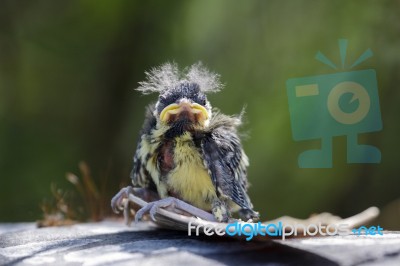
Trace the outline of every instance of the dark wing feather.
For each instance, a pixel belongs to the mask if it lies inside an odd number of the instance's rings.
[[[156,187],[152,178],[150,174],[146,168],[147,161],[150,159],[151,155],[148,150],[147,152],[142,152],[143,146],[144,148],[143,142],[148,141],[146,136],[150,135],[151,131],[156,125],[156,119],[153,114],[154,108],[154,104],[152,104],[147,107],[145,121],[143,127],[141,131],[139,140],[137,144],[137,148],[135,154],[133,158],[133,168],[131,172],[131,176],[132,182],[135,187],[145,187],[156,190]]]
[[[237,133],[237,127],[240,123],[240,118],[230,117],[217,113],[215,117],[210,124],[209,131],[203,136],[201,144],[202,154],[206,166],[209,171],[212,181],[220,195],[227,197],[244,209],[252,209],[253,207],[249,198],[246,192],[248,187],[246,166],[248,166],[248,160],[242,148],[239,137]]]

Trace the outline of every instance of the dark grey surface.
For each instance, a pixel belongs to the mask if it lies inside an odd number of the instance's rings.
[[[400,232],[384,232],[383,235],[366,236],[362,235],[358,236],[354,235],[340,236],[332,236],[324,238],[320,237],[313,237],[305,239],[292,239],[288,241],[277,241],[282,244],[318,254],[325,258],[332,260],[342,265],[393,265],[400,266]]]
[[[365,237],[346,236],[323,238],[295,239],[282,241],[248,242],[227,238],[187,236],[187,232],[155,229],[146,223],[140,223],[127,228],[122,221],[108,221],[99,223],[82,224],[66,227],[57,227],[37,229],[31,224],[0,224],[0,265],[139,265],[188,265],[192,266],[201,265],[336,265],[340,264],[353,265],[400,265],[400,235],[396,233],[387,233],[382,237],[373,236]]]

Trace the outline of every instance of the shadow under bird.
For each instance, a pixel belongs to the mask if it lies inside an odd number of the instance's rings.
[[[140,84],[138,90],[145,94],[156,92],[159,93],[158,101],[147,108],[146,117],[134,157],[134,164],[131,174],[133,186],[124,188],[112,199],[111,205],[115,212],[130,207],[123,204],[125,200],[131,193],[142,198],[150,203],[137,211],[135,217],[137,222],[148,211],[153,219],[158,208],[165,208],[172,206],[176,209],[210,221],[228,222],[232,217],[232,212],[238,212],[241,219],[246,220],[258,220],[259,214],[253,210],[253,206],[247,193],[248,184],[247,177],[248,158],[242,148],[240,139],[238,135],[238,128],[241,124],[241,116],[227,116],[212,107],[206,96],[209,92],[218,92],[222,87],[217,74],[209,72],[200,62],[180,72],[176,64],[167,63],[146,73],[148,79]]]

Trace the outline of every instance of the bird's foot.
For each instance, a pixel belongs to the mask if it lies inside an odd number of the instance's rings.
[[[128,197],[131,195],[142,199],[148,201],[160,199],[157,194],[145,188],[134,188],[130,186],[126,186],[128,187],[123,188],[112,198],[111,202],[111,206],[112,210],[116,213],[123,211],[124,219],[126,224],[129,225],[131,222],[131,207],[132,207],[130,203],[135,203]]]
[[[171,209],[175,212],[179,210],[189,214],[200,218],[209,221],[216,221],[214,216],[212,214],[205,211],[187,203],[179,199],[172,197],[167,198],[156,201],[151,202],[146,205],[136,212],[135,218],[135,222],[138,222],[142,218],[144,214],[149,213],[152,220],[156,222],[155,214],[159,208],[166,208]]]
[[[118,214],[120,211],[124,210],[125,205],[125,201],[128,199],[130,194],[134,194],[133,192],[133,188],[130,186],[126,186],[128,187],[123,188],[112,198],[111,203],[111,207],[113,211],[113,212]]]

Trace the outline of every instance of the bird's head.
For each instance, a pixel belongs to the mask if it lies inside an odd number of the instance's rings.
[[[201,91],[197,83],[191,83],[186,82],[178,84],[175,88],[166,91],[159,96],[159,99],[156,105],[155,114],[160,123],[164,123],[168,125],[180,124],[184,124],[191,127],[200,128],[207,126],[212,114],[211,106],[207,99],[206,95]]]
[[[158,126],[179,127],[184,130],[197,129],[203,129],[208,126],[210,120],[212,115],[212,108],[206,96],[206,92],[215,92],[221,89],[222,85],[218,81],[219,76],[206,70],[200,63],[194,65],[180,72],[175,64],[167,63],[146,73],[149,80],[140,83],[141,86],[137,89],[144,93],[157,92],[160,94],[153,114],[156,117]]]

